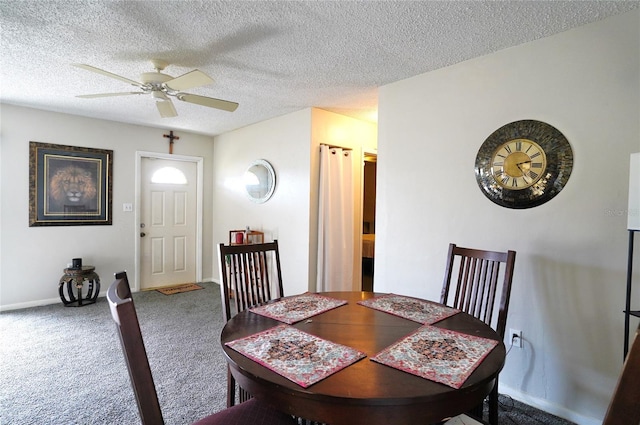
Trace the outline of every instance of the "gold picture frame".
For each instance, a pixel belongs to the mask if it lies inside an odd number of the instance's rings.
[[[34,142],[29,143],[29,226],[112,225],[112,180],[113,150],[80,147]]]

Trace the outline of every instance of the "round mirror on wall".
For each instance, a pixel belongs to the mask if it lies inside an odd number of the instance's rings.
[[[257,203],[264,203],[271,197],[275,189],[276,181],[275,171],[274,170],[270,163],[265,160],[259,159],[252,163],[244,174],[244,183],[246,192],[250,200]]]

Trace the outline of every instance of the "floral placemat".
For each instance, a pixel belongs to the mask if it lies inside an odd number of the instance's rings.
[[[343,305],[348,303],[346,300],[341,300],[313,293],[306,293],[289,297],[251,309],[252,312],[258,314],[289,324],[295,323]]]
[[[420,328],[415,332],[390,346],[374,356],[371,360],[455,388],[460,388],[466,380],[487,355],[498,345],[498,341],[460,333],[427,325]]]
[[[423,324],[432,324],[451,316],[460,312],[459,310],[430,301],[394,294],[388,294],[379,296],[358,302],[358,304],[411,320]]]
[[[226,343],[227,346],[305,388],[356,362],[367,355],[353,348],[331,342],[307,333],[286,324],[282,324],[265,331]]]

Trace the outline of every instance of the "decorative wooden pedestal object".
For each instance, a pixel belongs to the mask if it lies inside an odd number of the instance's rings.
[[[84,266],[78,269],[70,268],[65,268],[64,273],[59,282],[59,292],[61,300],[65,306],[73,306],[78,307],[95,303],[100,291],[100,282],[99,277],[95,272],[95,266]],[[88,281],[88,291],[85,297],[81,294],[85,281]],[[78,295],[74,295],[74,286]]]

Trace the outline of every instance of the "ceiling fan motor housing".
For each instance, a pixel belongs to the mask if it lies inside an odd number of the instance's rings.
[[[164,83],[173,79],[173,77],[163,73],[159,72],[149,72],[141,74],[140,78],[141,82],[145,85],[145,89],[154,93],[160,91],[166,93],[172,94],[170,88],[165,85]]]
[[[142,83],[147,84],[161,84],[174,78],[173,77],[163,73],[159,72],[147,72],[141,74],[140,79]]]

